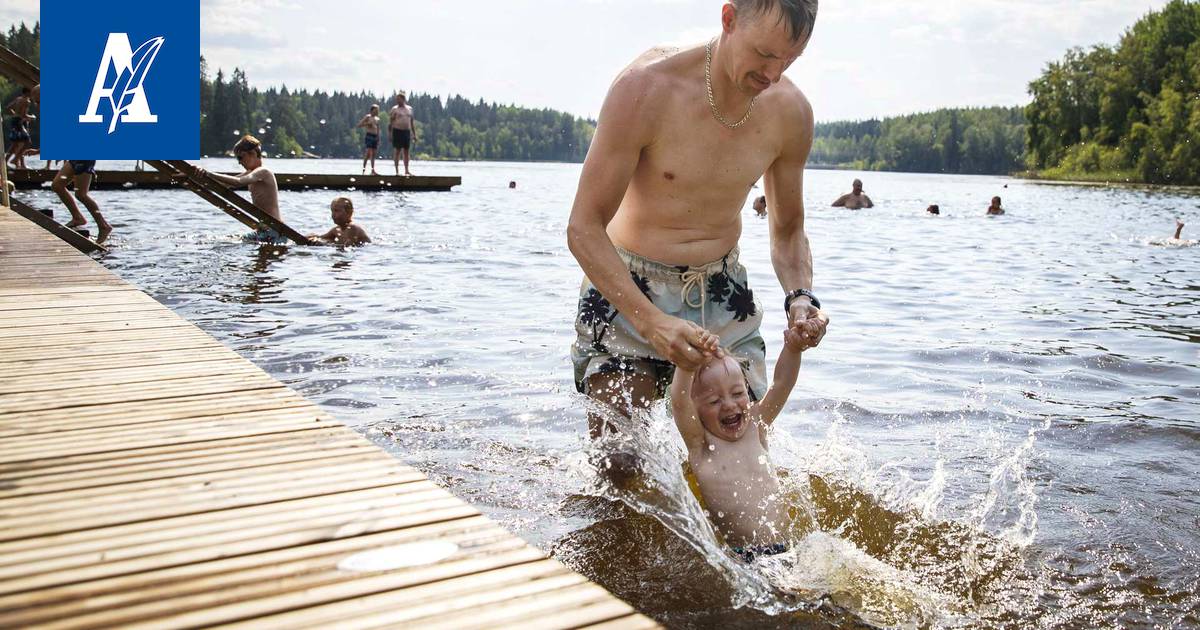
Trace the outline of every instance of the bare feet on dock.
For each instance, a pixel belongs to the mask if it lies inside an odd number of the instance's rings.
[[[104,222],[98,224],[98,231],[96,239],[95,238],[96,243],[101,244],[105,242],[113,229],[110,223]]]
[[[73,219],[66,223],[65,227],[73,229],[83,228],[88,222],[84,219]]]

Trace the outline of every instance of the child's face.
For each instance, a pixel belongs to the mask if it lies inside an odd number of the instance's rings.
[[[343,204],[333,203],[331,206],[331,217],[335,224],[343,226],[351,223],[353,211],[346,208]]]
[[[744,375],[734,358],[727,356],[723,359],[712,361],[700,371],[695,380],[692,390],[692,399],[702,426],[711,434],[725,441],[735,442],[741,439],[749,427],[749,420],[746,412],[751,403]]]

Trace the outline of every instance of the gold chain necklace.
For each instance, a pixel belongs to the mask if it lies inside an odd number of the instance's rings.
[[[712,49],[713,41],[710,41],[706,46],[705,73],[705,78],[708,102],[713,115],[722,125],[730,129],[735,129],[745,124],[750,118],[754,110],[757,96],[753,97],[745,114],[738,122],[732,124],[727,121],[720,112],[716,104],[711,79],[711,71]]]

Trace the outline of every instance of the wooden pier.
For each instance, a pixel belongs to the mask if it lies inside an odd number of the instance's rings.
[[[0,207],[0,628],[185,628],[217,625],[242,628],[367,627],[494,628],[654,627],[654,623],[588,580],[545,556],[394,458],[97,263],[6,208]],[[400,565],[371,565],[398,557]]]
[[[279,190],[326,190],[401,191],[449,191],[455,186],[461,186],[461,176],[415,176],[332,174],[300,174],[275,172]],[[169,175],[155,171],[141,171],[110,170],[97,172],[90,187],[94,190],[140,190],[179,189],[181,185],[172,182]],[[49,186],[58,170],[38,169],[21,169],[8,172],[10,179],[18,189],[35,189]]]

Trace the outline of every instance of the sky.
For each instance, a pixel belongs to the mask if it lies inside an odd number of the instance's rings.
[[[212,69],[242,67],[252,86],[392,93],[397,89],[562,110],[594,118],[616,72],[652,46],[700,44],[719,33],[722,0],[444,0],[417,2],[398,0],[201,0],[201,51]],[[818,121],[860,119],[963,106],[1014,105],[1027,103],[1027,84],[1070,47],[1115,44],[1124,30],[1144,14],[1165,5],[1168,0],[823,0],[814,36],[806,52],[786,74],[810,97]],[[38,20],[39,0],[0,0],[0,25]]]

